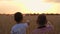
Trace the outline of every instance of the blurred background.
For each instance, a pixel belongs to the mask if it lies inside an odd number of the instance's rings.
[[[16,24],[16,22],[14,20],[14,13],[19,12],[21,12],[23,15],[23,21],[26,22],[26,20],[30,20],[30,24],[27,30],[27,34],[31,34],[29,33],[33,32],[31,31],[35,29],[37,24],[36,23],[36,22],[38,15],[43,13],[46,14],[48,22],[49,20],[53,26],[55,30],[55,34],[60,34],[60,0],[0,0],[0,34],[10,34],[10,33],[12,26]]]

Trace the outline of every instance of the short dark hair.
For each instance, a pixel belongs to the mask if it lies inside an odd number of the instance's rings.
[[[14,20],[18,23],[22,21],[23,20],[23,16],[21,12],[16,12],[14,15]]]
[[[38,17],[37,21],[38,25],[43,25],[47,24],[47,20],[45,14],[40,14]]]

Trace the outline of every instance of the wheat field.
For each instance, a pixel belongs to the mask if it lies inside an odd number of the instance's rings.
[[[1,14],[0,17],[0,34],[10,34],[11,28],[14,24],[16,24],[16,21],[15,23],[14,19],[13,15],[9,15]],[[60,33],[60,15],[45,15],[47,16],[47,20],[51,22],[51,23],[54,27],[55,29],[55,33],[58,34]],[[30,24],[27,30],[27,34],[28,34],[37,27],[36,26],[37,15],[32,15],[34,16],[24,16],[24,17],[23,21],[30,20]]]

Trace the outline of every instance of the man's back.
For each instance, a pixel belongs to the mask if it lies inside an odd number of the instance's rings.
[[[12,27],[11,34],[26,34],[26,29],[28,25],[26,24],[28,23],[19,23],[21,24],[17,24]]]

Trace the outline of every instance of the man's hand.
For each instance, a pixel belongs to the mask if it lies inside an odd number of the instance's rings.
[[[30,25],[30,20],[25,21],[29,24],[27,25]]]

